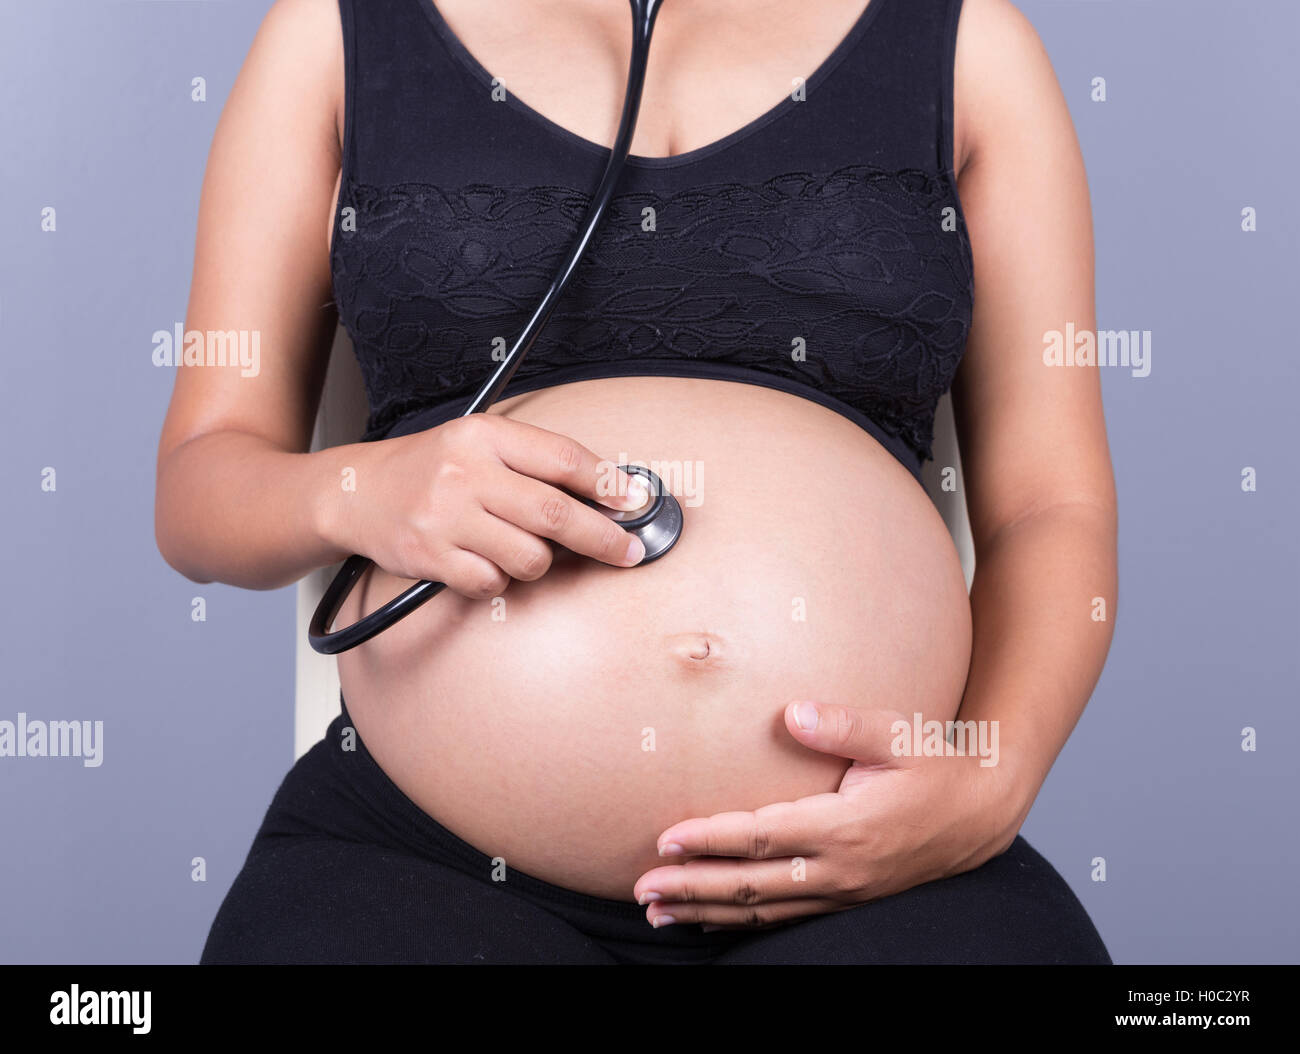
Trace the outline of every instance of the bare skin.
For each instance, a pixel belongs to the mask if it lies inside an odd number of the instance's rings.
[[[509,401],[466,437],[463,428],[306,454],[333,328],[328,253],[342,132],[342,50],[335,0],[279,0],[266,19],[223,113],[205,179],[187,328],[262,330],[263,370],[255,379],[217,370],[181,369],[159,448],[157,535],[163,556],[188,578],[272,589],[358,550],[385,567],[361,601],[372,607],[413,577],[448,581],[453,592],[339,663],[360,734],[399,787],[462,837],[540,877],[603,895],[649,900],[649,919],[748,925],[842,907],[978,864],[1009,844],[1099,675],[1111,629],[1088,618],[1095,595],[1115,605],[1114,500],[1096,372],[1042,367],[1042,334],[1048,329],[1095,329],[1087,184],[1066,107],[1035,34],[1006,0],[966,0],[959,32],[954,166],[977,265],[976,317],[954,394],[979,568],[968,606],[950,543],[914,481],[868,437],[831,413],[776,392],[656,378],[566,386]],[[634,154],[661,157],[705,146],[766,112],[840,41],[863,7],[856,1],[797,6],[732,2],[666,4],[659,18]],[[611,141],[627,67],[627,5],[571,0],[542,5],[444,0],[439,7],[464,44],[528,106],[592,142]],[[637,442],[649,457],[685,457],[724,467],[739,454],[773,465],[794,509],[884,508],[893,521],[793,517],[766,551],[751,544],[738,472],[722,472],[681,553],[631,572],[603,518],[559,490],[595,494],[594,466]],[[996,772],[953,763],[865,765],[880,727],[847,713],[953,715],[1001,721],[1003,764]],[[808,596],[840,631],[819,642],[792,641],[788,611],[709,626],[672,599],[692,584],[719,599],[719,614],[750,598],[744,583],[780,574],[780,597]],[[509,578],[511,652],[553,658],[574,680],[539,682],[495,660],[502,639],[464,607],[504,590]],[[701,413],[653,426],[635,414],[634,386],[662,386],[659,402],[709,410],[717,431],[691,430]],[[626,669],[629,648],[645,647],[644,611],[664,612],[654,637],[665,661],[699,663],[667,682],[649,667]],[[687,729],[657,767],[616,752],[644,727]],[[809,731],[794,723],[792,699],[818,698],[828,719]],[[795,430],[816,441],[784,461],[771,436]],[[345,467],[355,469],[367,500],[349,502],[337,484]],[[613,722],[583,729],[585,752],[574,752],[575,720],[595,712]],[[787,857],[810,858],[810,880],[791,890]],[[655,868],[656,850],[679,843],[689,864]],[[706,576],[744,544],[743,575]],[[880,605],[902,595],[912,599],[902,630]],[[536,702],[551,685],[565,708],[539,715]],[[553,560],[551,540],[596,559]],[[867,802],[852,792],[868,769],[877,783]],[[856,639],[872,642],[859,663],[843,661]],[[446,671],[476,669],[476,690]],[[899,578],[899,566],[924,568],[923,578]],[[829,563],[790,557],[830,550]]]

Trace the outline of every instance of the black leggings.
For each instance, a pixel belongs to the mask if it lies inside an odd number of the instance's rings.
[[[1019,836],[1008,851],[972,871],[846,910],[760,930],[703,932],[697,924],[652,928],[638,904],[583,895],[511,870],[503,882],[493,882],[491,859],[443,827],[399,791],[356,737],[354,750],[344,750],[344,730],[352,728],[345,706],[322,739],[294,765],[275,795],[242,869],[219,910],[202,953],[201,963],[478,963],[581,964],[680,963],[752,964],[945,963],[1110,963],[1107,951],[1080,902],[1054,868]]]

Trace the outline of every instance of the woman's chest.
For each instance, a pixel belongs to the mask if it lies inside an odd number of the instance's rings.
[[[791,5],[782,0],[747,0],[738,4],[662,2],[658,5],[641,109],[630,153],[641,157],[666,158],[697,150],[747,125],[798,90],[800,82],[827,60],[851,33],[869,5],[862,0],[823,0],[811,5]],[[490,76],[502,96],[507,93],[541,117],[581,138],[602,145],[613,141],[632,48],[629,4],[602,0],[565,0],[538,5],[534,0],[439,0],[428,7],[435,25],[464,53],[462,57]]]
[[[782,383],[811,387],[860,410],[894,432],[915,426],[915,444],[925,443],[924,420],[955,374],[969,327],[974,298],[969,248],[950,187],[935,174],[850,162],[837,168],[793,169],[758,178],[674,184],[629,170],[560,303],[516,376],[522,384],[566,368],[607,367],[623,373],[643,364],[649,373],[683,363],[754,371]],[[512,344],[562,262],[590,203],[590,194],[569,184],[351,184],[342,195],[352,221],[339,227],[331,258],[336,304],[356,349],[380,426],[413,408],[454,400],[476,389]]]

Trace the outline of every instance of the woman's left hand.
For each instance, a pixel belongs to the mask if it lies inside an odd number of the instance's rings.
[[[684,864],[656,867],[639,877],[633,892],[653,926],[699,922],[709,928],[750,928],[843,909],[974,868],[1007,849],[1014,840],[1038,788],[1019,786],[998,764],[981,766],[979,756],[895,756],[893,722],[913,723],[902,713],[801,702],[786,707],[786,729],[806,747],[852,760],[838,790],[744,812],[729,812],[683,821],[665,830],[657,840],[661,857],[694,856]]]

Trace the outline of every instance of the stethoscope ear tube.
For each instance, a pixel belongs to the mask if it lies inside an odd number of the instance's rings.
[[[486,411],[501,394],[536,339],[574,273],[608,205],[629,152],[641,99],[653,26],[661,0],[630,0],[633,19],[633,40],[628,79],[618,134],[582,231],[553,282],[515,344],[461,416]],[[408,615],[445,588],[445,584],[429,581],[419,582],[351,626],[330,632],[329,628],[348,595],[372,563],[366,556],[352,555],[344,563],[324,593],[310,622],[308,636],[311,647],[321,654],[335,654],[358,646]],[[663,545],[663,536],[672,516],[663,518],[657,533],[648,530],[647,534],[658,547],[653,558],[646,537],[641,538],[648,552],[643,564],[669,550],[680,532],[680,509],[671,495],[666,495],[677,511],[676,533]]]

